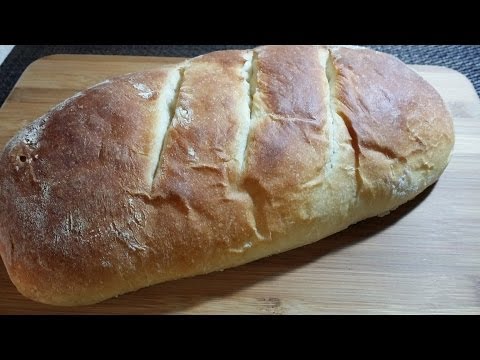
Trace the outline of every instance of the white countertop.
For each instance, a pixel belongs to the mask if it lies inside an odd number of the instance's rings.
[[[0,65],[2,64],[5,59],[11,51],[15,45],[0,45]]]

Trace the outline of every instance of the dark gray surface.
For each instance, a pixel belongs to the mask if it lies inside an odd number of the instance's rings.
[[[29,64],[41,57],[53,54],[98,54],[121,55],[165,56],[190,57],[216,50],[253,47],[253,45],[174,45],[62,45],[36,46],[17,45],[0,67],[0,105],[4,102],[9,93],[22,73]],[[434,65],[445,66],[463,73],[472,81],[477,92],[480,93],[480,46],[456,45],[376,45],[371,47],[397,56],[403,61],[410,64]]]

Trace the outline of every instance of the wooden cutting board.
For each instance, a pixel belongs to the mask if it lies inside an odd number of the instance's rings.
[[[58,308],[35,303],[21,296],[10,281],[4,267],[0,264],[0,314],[61,313],[146,314],[154,313],[223,314],[227,313],[242,314],[403,313],[480,313],[480,101],[470,82],[460,73],[441,67],[415,66],[416,70],[432,84],[446,100],[454,116],[456,132],[456,145],[451,163],[437,184],[387,217],[367,220],[329,238],[308,246],[233,269],[208,275],[157,285],[92,306],[73,308]],[[183,59],[174,58],[110,56],[57,55],[39,59],[29,66],[0,110],[0,143],[1,147],[24,125],[45,112],[52,106],[79,91],[111,76],[175,63]]]

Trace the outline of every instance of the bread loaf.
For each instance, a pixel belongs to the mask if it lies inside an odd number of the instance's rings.
[[[158,283],[233,267],[320,240],[364,219],[383,214],[410,200],[436,181],[447,166],[454,143],[453,121],[441,97],[425,80],[395,57],[363,48],[324,46],[265,46],[248,51],[224,51],[207,54],[172,67],[132,74],[106,81],[73,96],[20,131],[5,147],[0,158],[0,253],[11,280],[24,296],[40,302],[62,306],[90,304]]]

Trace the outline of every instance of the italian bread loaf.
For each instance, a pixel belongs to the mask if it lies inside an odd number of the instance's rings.
[[[106,81],[71,97],[20,131],[6,146],[0,156],[0,253],[11,280],[23,295],[39,302],[63,306],[91,304],[161,282],[225,269],[315,242],[364,219],[384,214],[409,201],[437,180],[447,166],[454,143],[453,121],[439,94],[415,72],[394,57],[368,49],[337,46],[265,46],[251,50],[215,52],[189,60],[177,66],[130,74]]]

